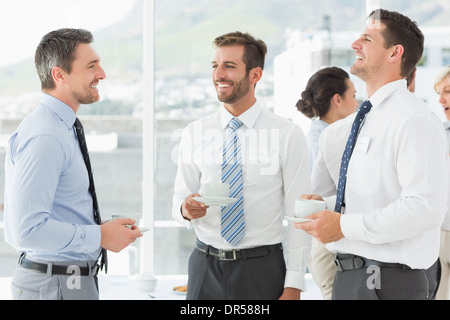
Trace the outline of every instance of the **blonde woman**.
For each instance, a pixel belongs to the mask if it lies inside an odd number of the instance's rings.
[[[436,299],[441,300],[450,300],[450,214],[447,214],[441,229],[440,261],[441,263],[441,279]],[[447,120],[444,124],[445,129],[449,143],[450,145],[450,66],[446,66],[437,76],[434,86],[435,90],[439,95],[439,101],[441,104]]]

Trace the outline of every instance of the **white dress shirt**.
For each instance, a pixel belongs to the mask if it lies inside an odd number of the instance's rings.
[[[408,91],[404,79],[387,84],[369,98],[373,106],[361,129],[349,164],[345,196],[346,208],[341,220],[341,227],[345,238],[327,245],[328,249],[335,252],[350,253],[381,261],[402,263],[414,268],[428,268],[437,260],[439,249],[439,231],[447,210],[448,178],[447,170],[448,162],[448,146],[442,125],[428,106],[416,96]],[[322,134],[321,148],[327,147],[324,160],[322,154],[318,159],[314,174],[319,174],[323,162],[335,161],[330,170],[329,181],[338,179],[341,158],[354,115],[330,125]],[[329,210],[334,210],[335,196],[326,199]]]
[[[339,120],[331,124],[324,129],[319,139],[318,146],[318,151],[312,172],[312,184],[313,194],[321,195],[323,197],[329,197],[324,199],[327,203],[327,208],[330,210],[334,210],[336,198],[335,196],[337,192],[336,186],[338,186],[340,169],[342,157],[350,131],[351,127],[356,115],[356,112],[341,120]]]
[[[450,148],[450,121],[445,121],[443,124],[446,134],[447,138],[447,140]]]
[[[283,215],[293,216],[295,200],[302,194],[311,192],[311,187],[306,139],[300,128],[289,121],[264,110],[257,103],[239,117],[243,124],[237,131],[242,150],[244,209],[246,228],[245,236],[238,245],[238,249],[281,243],[284,237]],[[188,194],[200,193],[202,183],[221,182],[222,150],[227,124],[233,117],[223,106],[220,111],[208,117],[196,121],[187,126],[181,137],[178,170],[174,187],[173,208],[173,217],[185,226],[194,228],[199,240],[218,249],[234,249],[220,235],[220,207],[209,207],[205,217],[189,221],[182,218],[180,207]],[[301,230],[296,229],[289,223],[287,254],[287,270],[285,286],[305,290],[304,277],[309,257],[311,237]]]
[[[449,187],[448,206],[448,210],[443,223],[442,226],[442,230],[450,231],[450,187]],[[450,121],[447,121],[443,123],[447,138],[447,141],[449,145],[449,150],[450,148]],[[449,185],[450,183],[450,160],[449,162]]]

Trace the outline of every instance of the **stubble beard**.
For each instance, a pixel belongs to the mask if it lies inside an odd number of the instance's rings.
[[[87,105],[90,104],[97,102],[100,98],[99,95],[94,95],[90,92],[86,92],[85,94],[80,94],[76,92],[74,92],[74,98],[81,104]]]
[[[234,88],[233,92],[229,95],[226,96],[221,94],[218,90],[217,92],[218,96],[218,100],[226,104],[232,104],[237,102],[238,101],[248,93],[250,89],[250,83],[247,77],[246,77],[241,80],[235,83],[234,84]]]

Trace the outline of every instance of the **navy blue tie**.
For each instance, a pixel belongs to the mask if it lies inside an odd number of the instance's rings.
[[[83,157],[87,169],[89,180],[89,191],[92,197],[93,203],[94,220],[97,224],[101,225],[101,220],[99,208],[95,188],[90,160],[86,142],[85,137],[83,126],[78,118],[76,118],[74,125],[78,140],[79,144]],[[107,273],[107,253],[106,249],[102,248],[101,253],[101,269],[105,268],[105,273]]]
[[[360,107],[358,112],[353,123],[351,130],[342,158],[339,179],[337,190],[337,195],[335,209],[334,211],[341,213],[342,207],[345,207],[344,197],[346,182],[348,165],[355,145],[357,136],[359,132],[361,125],[367,113],[371,111],[372,105],[369,100],[365,100]]]

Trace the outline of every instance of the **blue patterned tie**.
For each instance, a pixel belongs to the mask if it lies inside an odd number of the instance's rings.
[[[237,129],[243,124],[238,118],[233,118],[229,123],[226,132],[226,138],[224,143],[222,173],[222,182],[230,184],[230,191],[229,196],[238,199],[237,201],[221,209],[221,234],[224,239],[232,245],[236,245],[244,237],[245,231],[243,192],[243,184],[241,158],[241,152],[239,140],[237,136]]]
[[[345,207],[344,202],[344,195],[346,183],[348,165],[355,145],[357,136],[359,132],[361,125],[364,119],[366,114],[371,110],[372,106],[369,100],[365,100],[360,107],[352,126],[351,132],[348,139],[342,158],[340,173],[337,191],[337,195],[335,209],[334,211],[341,213],[342,207]]]

